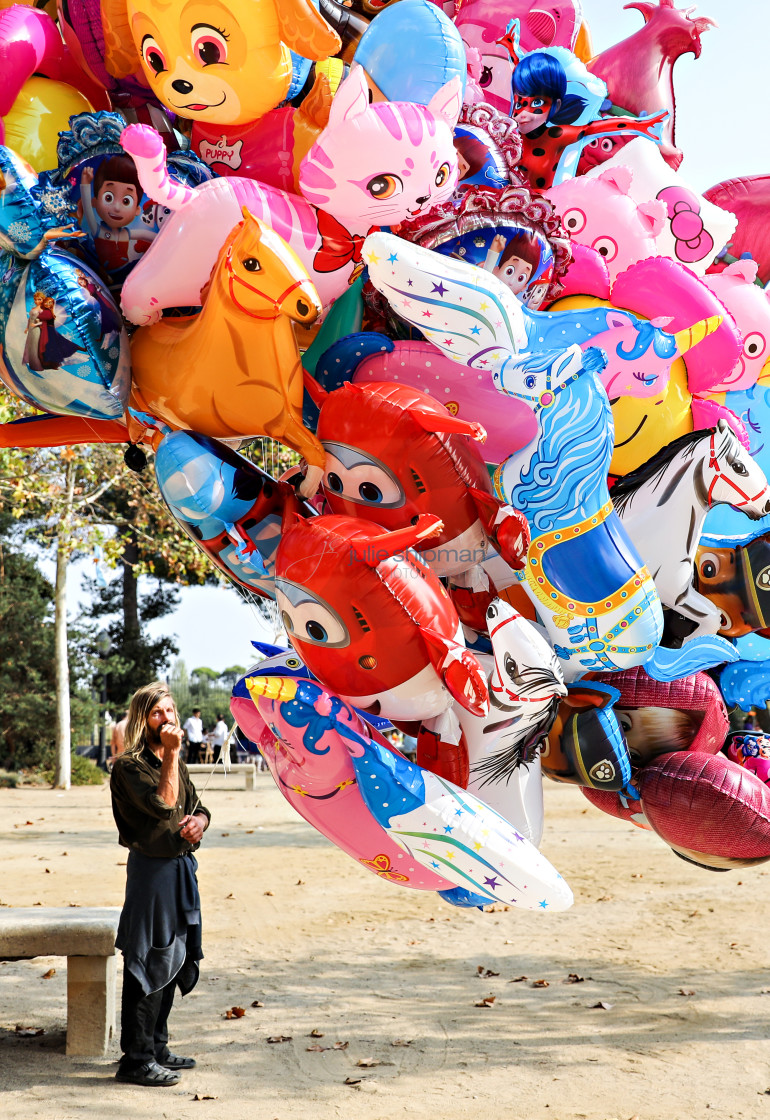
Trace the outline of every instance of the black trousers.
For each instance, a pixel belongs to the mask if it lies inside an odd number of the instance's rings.
[[[188,741],[187,763],[196,764],[200,762],[200,752],[202,744],[201,742],[196,742]]]
[[[165,1058],[168,1052],[168,1019],[173,1003],[177,983],[176,978],[163,988],[148,995],[144,993],[140,984],[128,969],[124,967],[122,992],[120,1045],[123,1053],[120,1065],[125,1070],[137,1068],[148,1061]]]

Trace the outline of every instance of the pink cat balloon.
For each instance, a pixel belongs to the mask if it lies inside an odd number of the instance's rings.
[[[354,268],[360,262],[363,239],[371,229],[411,220],[450,198],[457,181],[457,157],[452,132],[462,104],[461,82],[456,76],[440,89],[427,106],[403,102],[371,103],[363,69],[354,65],[332,101],[329,123],[301,164],[299,197],[241,177],[219,178],[190,190],[171,181],[166,172],[165,148],[158,134],[146,126],[132,125],[125,130],[120,142],[135,161],[142,186],[149,197],[174,211],[123,287],[122,306],[126,318],[143,326],[158,321],[164,308],[197,306],[219,251],[232,227],[241,219],[243,206],[271,227],[291,246],[305,265],[326,308],[345,290]]]
[[[703,281],[733,315],[742,336],[742,351],[732,370],[722,378],[718,385],[712,386],[712,391],[724,391],[750,388],[761,377],[767,377],[770,373],[770,293],[755,283],[758,267],[756,262],[749,260],[737,260],[718,273],[705,275]]]

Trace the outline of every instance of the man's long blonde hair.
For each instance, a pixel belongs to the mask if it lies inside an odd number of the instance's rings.
[[[174,705],[174,710],[177,726],[179,721],[175,702],[167,686],[162,682],[156,681],[142,687],[135,692],[130,701],[125,736],[125,755],[138,755],[143,749],[147,740],[148,717],[153,708],[163,699],[169,697]]]

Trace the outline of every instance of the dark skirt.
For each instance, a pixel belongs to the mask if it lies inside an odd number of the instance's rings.
[[[199,969],[198,963],[202,956],[200,900],[196,876],[197,862],[192,853],[174,858],[150,858],[133,851],[128,855],[126,894],[117,934],[116,945],[124,954],[124,967],[129,969],[146,994],[159,990],[175,979],[184,996],[197,984]]]

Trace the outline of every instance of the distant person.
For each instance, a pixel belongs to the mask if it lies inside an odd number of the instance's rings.
[[[194,707],[192,715],[184,722],[183,729],[187,744],[187,765],[200,763],[201,746],[204,739],[203,723],[200,717],[201,710]]]
[[[218,714],[216,723],[211,733],[210,740],[213,751],[213,756],[215,763],[219,758],[223,747],[228,735],[228,727],[224,720],[224,714]]]
[[[180,754],[183,738],[174,700],[163,683],[156,682],[139,689],[130,700],[124,752],[116,759],[110,782],[112,806],[121,845],[128,849],[126,894],[115,945],[124,955],[120,1045],[123,1053],[116,1076],[117,1081],[144,1086],[170,1086],[179,1082],[182,1071],[194,1068],[195,1059],[174,1054],[168,1047],[168,1021],[177,985],[184,996],[196,986],[202,956],[200,906],[194,854],[210,821],[210,813],[200,802]]]
[[[128,717],[128,711],[126,711],[121,719],[113,725],[110,744],[111,748],[110,763],[112,765],[117,757],[123,753],[125,749],[125,736]]]

